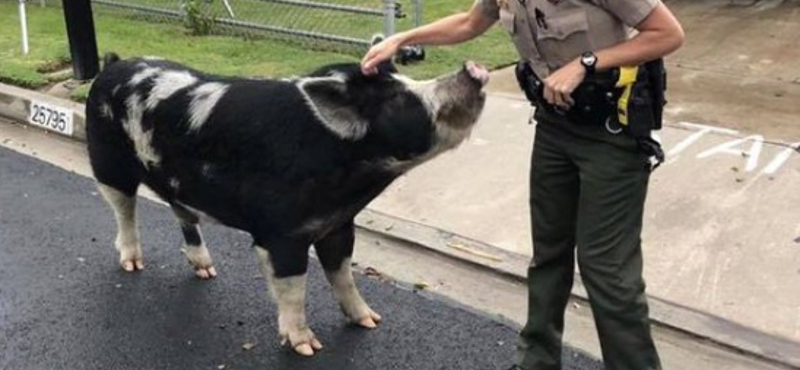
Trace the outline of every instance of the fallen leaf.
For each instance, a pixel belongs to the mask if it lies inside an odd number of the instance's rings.
[[[221,364],[216,367],[220,370],[222,370],[226,368],[226,365],[225,364]]]
[[[428,283],[423,281],[424,282],[418,282],[414,284],[414,288],[418,290],[423,290],[428,288],[429,286],[429,284]]]
[[[247,341],[249,342],[245,342],[242,346],[243,350],[248,351],[254,348],[256,345],[255,343],[251,342]]]

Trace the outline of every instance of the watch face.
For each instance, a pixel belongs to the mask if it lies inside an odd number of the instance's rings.
[[[590,66],[594,65],[596,61],[596,56],[592,54],[587,54],[582,56],[582,60],[583,64]]]

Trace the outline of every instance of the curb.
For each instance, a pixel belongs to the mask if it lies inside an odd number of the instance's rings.
[[[356,218],[356,226],[364,230],[406,243],[521,283],[526,282],[530,257],[507,251],[497,247],[434,227],[399,218],[366,208]],[[800,370],[800,343],[754,330],[738,323],[692,309],[676,303],[648,296],[651,320],[656,325],[683,333],[696,338],[710,342],[730,350],[748,355],[787,368]],[[31,107],[35,101],[72,111],[73,133],[66,136],[85,143],[85,105],[0,83],[0,116],[21,123],[41,127],[29,122]],[[577,275],[571,296],[583,301],[588,301],[588,297],[579,275]],[[505,94],[491,94],[496,96],[510,98]]]

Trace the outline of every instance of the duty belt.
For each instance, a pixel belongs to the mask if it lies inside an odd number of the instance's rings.
[[[605,125],[609,132],[616,133],[624,132],[636,138],[642,151],[656,158],[656,166],[665,159],[659,143],[652,138],[651,132],[661,128],[664,100],[664,91],[666,87],[666,76],[662,59],[639,66],[616,68],[589,76],[575,89],[571,96],[575,103],[570,109],[564,110],[547,102],[543,96],[544,84],[532,71],[528,63],[524,61],[518,62],[516,70],[517,80],[529,101],[538,109],[564,117],[571,122],[579,124]]]

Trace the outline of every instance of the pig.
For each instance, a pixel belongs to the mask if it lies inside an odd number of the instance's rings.
[[[345,316],[359,327],[375,328],[382,317],[370,308],[358,292],[350,267],[354,243],[354,217],[400,175],[465,141],[483,110],[488,71],[476,63],[467,61],[455,73],[426,81],[416,81],[397,73],[391,62],[382,63],[377,74],[364,76],[357,64],[336,64],[323,67],[306,76],[287,79],[242,78],[211,75],[171,61],[152,57],[121,60],[115,53],[105,57],[105,68],[93,82],[86,105],[86,124],[89,159],[99,190],[113,211],[118,228],[115,243],[121,268],[130,273],[145,268],[135,213],[137,188],[144,183],[169,205],[177,219],[186,243],[182,250],[199,279],[211,279],[218,275],[200,231],[201,222],[213,222],[250,233],[260,266],[278,310],[280,339],[299,354],[310,356],[323,347],[307,324],[305,312],[306,274],[312,244]]]

